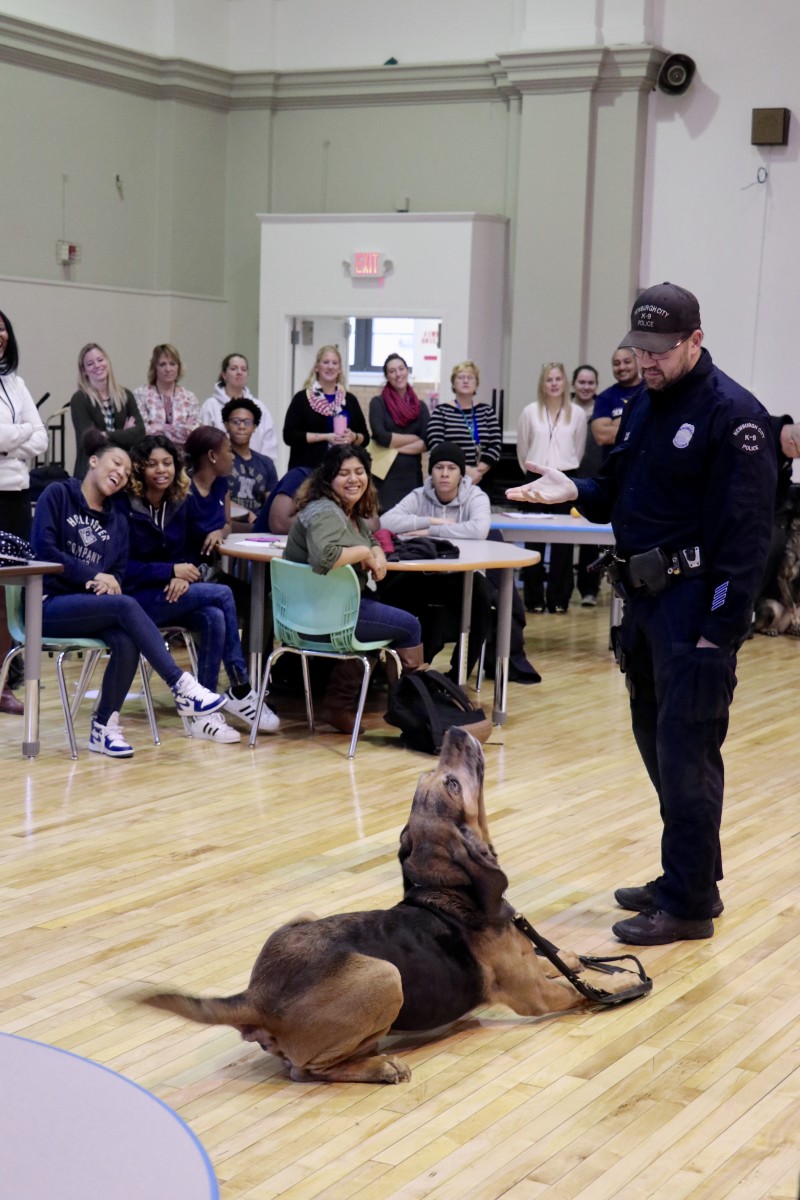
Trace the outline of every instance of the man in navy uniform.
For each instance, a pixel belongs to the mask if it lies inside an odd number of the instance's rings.
[[[634,738],[659,799],[662,822],[661,874],[653,881],[614,892],[620,906],[639,914],[614,924],[613,933],[625,943],[647,945],[713,936],[713,919],[724,911],[718,887],[722,874],[719,834],[723,799],[722,748],[736,679],[736,653],[750,629],[752,609],[768,551],[776,484],[776,455],[768,415],[756,398],[717,368],[704,348],[698,300],[683,288],[666,283],[648,289],[636,299],[624,344],[634,348],[646,388],[623,412],[615,445],[596,480],[572,480],[558,471],[527,463],[542,478],[506,493],[510,498],[549,503],[572,501],[591,521],[612,521],[617,546],[608,573],[626,602],[619,637],[621,667],[627,676]]]

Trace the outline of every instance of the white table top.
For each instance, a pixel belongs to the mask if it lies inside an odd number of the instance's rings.
[[[201,1143],[173,1110],[143,1088],[107,1068],[56,1047],[7,1034],[0,1034],[0,1133],[2,1169],[1,1193],[12,1200],[170,1200],[218,1200],[219,1192],[211,1165]]]
[[[538,562],[540,557],[538,552],[519,548],[510,544],[486,540],[459,539],[457,543],[460,552],[458,559],[420,559],[398,562],[388,561],[387,566],[389,571],[418,571],[444,573],[497,568],[510,568],[532,565]],[[268,535],[246,534],[231,534],[220,547],[221,554],[253,561],[267,561],[280,555],[285,545],[286,538],[277,539]]]

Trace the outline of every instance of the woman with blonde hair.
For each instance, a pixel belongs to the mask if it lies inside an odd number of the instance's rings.
[[[145,435],[144,423],[132,391],[117,384],[110,361],[104,350],[96,343],[87,343],[81,350],[78,357],[78,389],[70,399],[70,408],[78,450],[74,473],[75,477],[82,479],[88,468],[88,456],[83,448],[84,434],[93,427],[105,434],[111,444],[127,451]]]
[[[200,424],[200,405],[194,394],[180,385],[184,370],[179,351],[171,344],[164,343],[154,346],[147,374],[147,385],[136,389],[134,395],[145,425],[147,435],[163,434],[179,447],[184,445],[189,433]]]
[[[289,469],[302,466],[314,468],[320,464],[330,446],[348,446],[366,447],[370,436],[365,418],[355,395],[347,391],[340,352],[335,345],[326,345],[318,349],[313,367],[302,389],[294,395],[287,410],[283,431],[284,442],[290,447]]]
[[[577,475],[586,444],[587,421],[585,412],[569,399],[567,375],[563,363],[549,362],[543,365],[540,373],[536,400],[523,409],[517,428],[517,457],[522,469],[526,471],[525,462],[532,461],[554,467],[570,475]],[[573,546],[553,544],[550,548],[550,559],[545,597],[544,546],[535,546],[543,556],[541,563],[523,570],[524,597],[526,606],[530,611],[543,612],[546,605],[549,612],[566,613],[573,588]],[[570,504],[561,507],[548,505],[548,511],[570,511]],[[526,479],[535,477],[526,472]]]
[[[442,401],[433,411],[426,433],[426,441],[429,451],[442,442],[455,443],[464,453],[466,464],[465,476],[483,488],[486,475],[499,462],[502,446],[502,432],[496,415],[488,404],[478,401],[476,395],[480,381],[480,373],[477,364],[470,359],[455,364],[450,375],[453,397],[452,401]]]

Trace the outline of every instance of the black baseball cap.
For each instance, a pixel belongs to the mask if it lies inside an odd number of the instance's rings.
[[[631,347],[659,353],[669,350],[682,335],[701,328],[700,310],[698,300],[691,292],[669,282],[665,282],[647,289],[638,296],[631,311],[631,329],[619,345],[623,347]]]

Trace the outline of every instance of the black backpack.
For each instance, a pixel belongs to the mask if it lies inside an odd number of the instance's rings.
[[[474,706],[462,688],[437,670],[427,670],[403,675],[390,691],[388,710],[384,720],[402,731],[402,741],[410,748],[431,754],[439,754],[446,730],[454,726],[467,727],[470,733],[481,742],[487,741],[493,726],[482,709]]]

